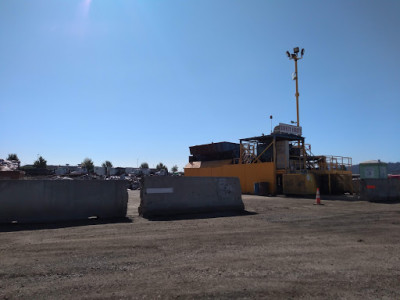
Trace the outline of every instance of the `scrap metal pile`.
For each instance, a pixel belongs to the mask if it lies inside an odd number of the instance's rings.
[[[13,161],[8,160],[0,159],[0,171],[17,171],[18,169],[18,161],[12,160]]]

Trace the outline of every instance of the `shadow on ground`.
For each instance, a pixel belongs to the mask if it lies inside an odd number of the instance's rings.
[[[396,200],[370,200],[369,202],[377,204],[399,204],[400,202],[400,200],[394,199]]]
[[[320,197],[321,201],[325,200],[334,201],[348,201],[353,202],[358,201],[362,201],[364,200],[360,200],[358,195],[333,195],[321,194]],[[304,199],[316,199],[316,195],[279,195],[279,197],[285,198]]]
[[[125,217],[123,218],[114,218],[106,219],[96,218],[84,220],[70,221],[64,221],[48,223],[6,223],[0,224],[0,232],[7,232],[26,231],[37,230],[58,229],[63,228],[84,226],[93,225],[113,224],[120,223],[132,223],[133,221],[131,218]]]
[[[324,194],[320,196],[321,203],[323,201],[344,201],[355,202],[359,201],[364,202],[369,202],[379,204],[396,204],[400,203],[400,200],[396,198],[395,199],[381,200],[369,200],[361,198],[360,197],[360,196],[356,194],[350,195],[352,194],[346,195],[328,195]],[[278,197],[284,198],[303,199],[307,200],[312,199],[316,199],[316,196],[312,195],[278,195]]]
[[[149,220],[152,221],[170,221],[181,220],[202,219],[218,218],[225,217],[233,217],[242,216],[255,215],[258,213],[254,212],[250,212],[245,210],[245,211],[236,212],[238,211],[225,212],[218,212],[206,213],[186,214],[182,214],[163,216],[145,216],[144,218]]]

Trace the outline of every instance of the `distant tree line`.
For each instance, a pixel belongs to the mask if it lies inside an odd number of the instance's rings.
[[[47,160],[46,160],[41,156],[40,156],[34,161],[33,165],[29,166],[24,166],[20,169],[33,169],[31,168],[40,169],[46,169],[47,167]],[[86,169],[89,173],[93,173],[94,171],[94,164],[93,160],[87,157],[81,162],[80,166]],[[20,164],[20,161],[17,154],[13,153],[12,153],[8,155],[7,160],[11,160],[16,161]],[[158,163],[156,167],[157,171],[163,170],[163,169],[167,171],[168,173],[168,167],[161,162],[159,163]],[[107,160],[102,163],[102,167],[106,168],[110,167],[111,169],[113,166],[112,162],[108,160]],[[141,163],[140,168],[144,169],[148,169],[150,165],[146,162],[142,162],[144,163]],[[176,164],[171,168],[171,172],[177,172],[178,168]]]

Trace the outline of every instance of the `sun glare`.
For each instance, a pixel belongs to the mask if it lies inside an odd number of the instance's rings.
[[[83,17],[84,16],[86,17],[89,13],[90,7],[92,0],[83,0],[83,1],[81,4]]]

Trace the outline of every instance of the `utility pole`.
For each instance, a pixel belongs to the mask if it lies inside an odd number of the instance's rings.
[[[302,48],[300,53],[299,49],[299,47],[295,47],[292,54],[288,51],[286,51],[286,53],[289,59],[293,59],[295,62],[295,72],[293,75],[293,80],[297,81],[296,82],[296,91],[295,95],[296,99],[297,121],[297,127],[301,126],[300,125],[299,120],[299,100],[298,81],[298,72],[297,61],[303,58],[304,52],[304,47],[303,50]],[[299,52],[301,56],[299,58]]]

